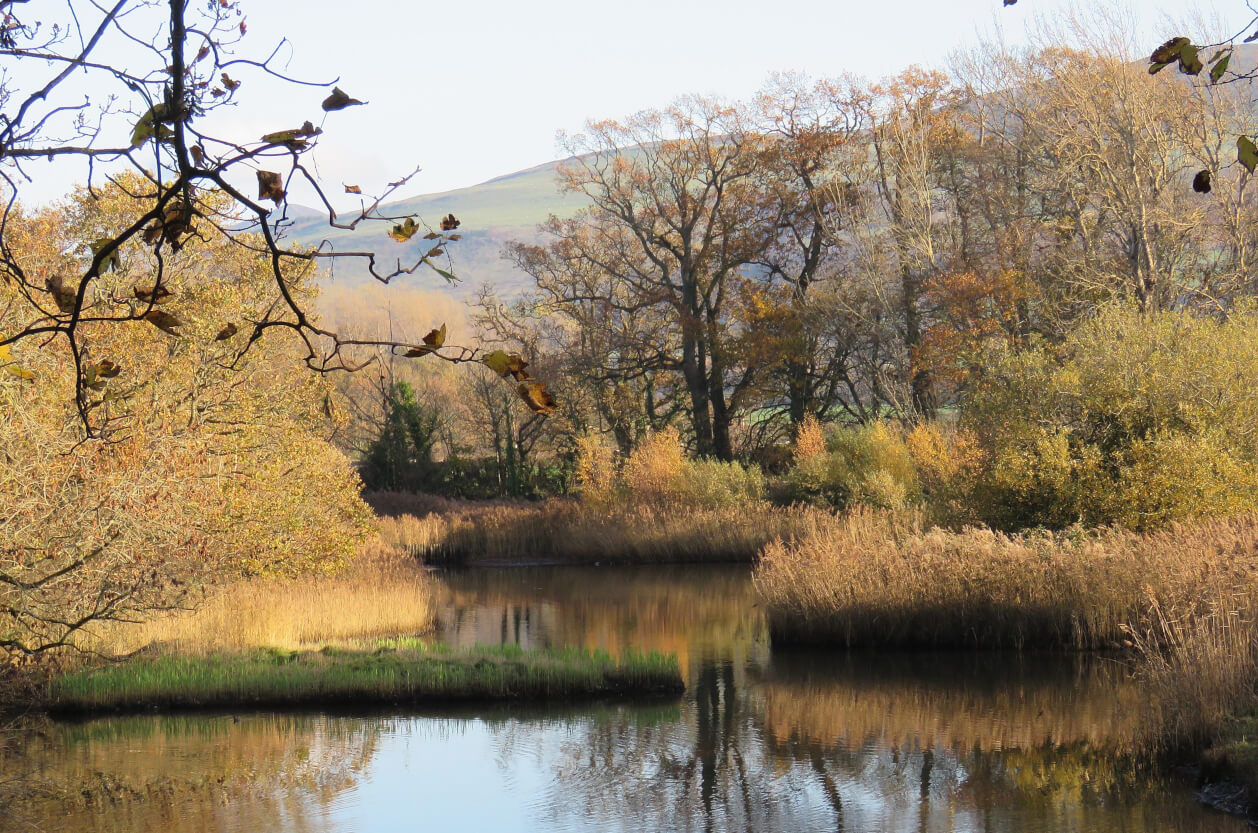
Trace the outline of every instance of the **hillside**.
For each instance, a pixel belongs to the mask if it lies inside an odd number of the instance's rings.
[[[412,282],[415,288],[440,289],[457,299],[472,297],[483,283],[492,283],[510,296],[524,287],[528,278],[500,257],[503,245],[510,240],[538,240],[537,226],[551,214],[570,216],[584,204],[580,197],[559,193],[555,171],[560,162],[554,161],[466,188],[419,196],[384,205],[381,212],[388,215],[415,214],[432,225],[450,212],[460,219],[462,239],[449,249],[453,272],[461,278],[459,284],[446,288],[435,274],[418,272]],[[414,259],[432,243],[417,239],[404,245],[387,238],[387,226],[377,224],[351,232],[327,227],[326,215],[295,206],[289,215],[295,220],[289,237],[303,244],[316,245],[327,239],[336,250],[372,249],[382,256]],[[338,266],[332,283],[346,287],[357,287],[368,281],[366,271],[344,262]]]

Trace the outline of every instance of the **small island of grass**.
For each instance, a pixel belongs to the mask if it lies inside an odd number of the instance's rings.
[[[391,639],[360,650],[326,648],[315,651],[262,650],[242,653],[142,656],[123,662],[79,670],[52,681],[47,707],[54,712],[89,712],[109,710],[317,706],[359,706],[498,699],[568,699],[611,696],[679,694],[685,689],[676,658],[655,653],[627,652],[615,659],[605,652],[574,649],[525,651],[516,646],[452,650],[411,639]]]

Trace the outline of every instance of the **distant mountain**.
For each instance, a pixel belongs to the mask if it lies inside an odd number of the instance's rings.
[[[482,283],[493,283],[505,296],[515,295],[531,281],[501,257],[502,246],[510,240],[530,241],[541,240],[536,227],[551,215],[570,217],[586,203],[582,196],[560,193],[557,178],[557,160],[469,187],[435,194],[423,195],[383,205],[382,215],[415,214],[435,228],[444,215],[452,213],[461,221],[461,240],[448,248],[459,284],[444,290],[456,298],[471,297]],[[404,245],[387,237],[388,226],[381,223],[370,224],[352,232],[328,227],[326,215],[301,206],[291,206],[288,214],[293,223],[288,237],[303,244],[316,245],[327,239],[336,251],[373,250],[382,259],[401,258],[412,263],[433,243],[416,238]],[[352,287],[370,280],[364,268],[347,261],[337,265],[333,283]],[[399,282],[445,289],[441,279],[434,273],[421,271],[412,279],[403,277]]]

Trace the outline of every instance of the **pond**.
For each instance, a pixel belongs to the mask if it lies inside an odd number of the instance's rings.
[[[486,568],[446,573],[436,637],[445,642],[658,649],[678,654],[689,687],[681,701],[333,714],[315,713],[129,716],[55,725],[27,740],[22,774],[56,801],[33,801],[0,829],[60,831],[780,831],[1242,831],[1246,823],[1196,804],[1191,786],[1122,767],[1108,751],[1137,718],[1140,693],[1121,663],[1103,657],[1000,654],[865,654],[771,651],[746,567]]]

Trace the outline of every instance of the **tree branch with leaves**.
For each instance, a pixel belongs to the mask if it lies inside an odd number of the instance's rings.
[[[20,302],[0,336],[0,366],[11,375],[35,382],[22,354],[28,349],[63,349],[74,362],[73,400],[86,436],[107,438],[112,434],[125,367],[95,347],[92,336],[103,326],[153,326],[175,338],[187,338],[178,295],[169,284],[173,268],[213,240],[226,240],[266,262],[271,273],[270,298],[263,313],[246,321],[219,321],[215,338],[232,348],[225,364],[237,367],[246,353],[273,331],[289,332],[301,342],[306,366],[320,372],[357,369],[379,349],[459,363],[479,359],[476,348],[447,345],[443,326],[419,344],[346,338],[319,323],[293,288],[298,278],[331,261],[353,259],[381,283],[426,270],[453,281],[445,249],[458,240],[459,219],[447,215],[432,229],[413,215],[389,215],[383,204],[410,181],[415,171],[389,183],[380,194],[365,196],[360,186],[344,186],[347,193],[360,196],[360,209],[343,215],[308,163],[324,130],[341,111],[363,104],[330,81],[309,82],[288,77],[277,66],[282,44],[260,58],[248,55],[247,21],[237,0],[119,0],[112,5],[69,2],[59,11],[0,0],[0,55],[15,69],[0,85],[0,280],[14,287]],[[22,196],[34,180],[34,162],[76,163],[89,197],[113,183],[132,196],[135,210],[50,263],[39,262],[12,240],[11,227],[23,210]],[[252,138],[228,137],[215,129],[221,110],[244,105],[249,80],[267,75],[291,85],[297,95],[309,94],[313,119]],[[288,193],[297,186],[313,194],[335,228],[381,227],[384,246],[406,245],[407,256],[369,251],[334,251],[327,244],[310,250],[287,245]],[[102,277],[122,271],[140,276],[127,294],[100,292]],[[532,382],[520,395],[536,409],[546,409]]]

